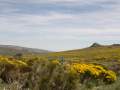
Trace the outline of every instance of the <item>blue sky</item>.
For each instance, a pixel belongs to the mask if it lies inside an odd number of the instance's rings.
[[[95,42],[97,42],[103,44],[107,44],[120,43],[120,1],[118,0],[0,0],[0,44],[5,44],[22,46],[36,48],[51,50],[55,51],[68,50],[81,48],[86,47]]]

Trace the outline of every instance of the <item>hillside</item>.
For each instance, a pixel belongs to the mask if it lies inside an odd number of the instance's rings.
[[[37,54],[46,53],[51,52],[46,50],[41,49],[31,48],[23,47],[11,45],[0,45],[0,55],[14,55],[18,53],[27,54]]]
[[[89,47],[82,49],[73,50],[60,52],[52,53],[48,55],[53,58],[58,58],[63,57],[65,61],[66,60],[75,61],[86,62],[90,62],[94,63],[93,62],[97,63],[108,64],[110,65],[111,64],[120,62],[120,46],[119,44],[107,45],[102,45],[94,43],[95,44],[93,44]]]

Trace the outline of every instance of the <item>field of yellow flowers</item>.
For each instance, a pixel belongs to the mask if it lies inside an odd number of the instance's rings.
[[[59,60],[49,60],[45,58],[36,57],[27,59],[23,58],[19,58],[19,60],[13,57],[10,57],[0,56],[0,90],[92,90],[96,88],[100,88],[95,90],[102,90],[104,84],[105,86],[106,87],[114,84],[118,81],[119,77],[117,73],[113,71],[102,65],[88,63],[72,62],[62,62]],[[117,86],[113,88],[118,88],[118,86]]]

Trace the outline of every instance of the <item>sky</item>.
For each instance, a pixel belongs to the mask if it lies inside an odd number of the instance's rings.
[[[102,44],[107,44],[120,43],[120,0],[0,0],[0,44],[10,45],[14,45],[27,47],[43,49],[55,51],[69,50],[82,48],[90,46],[92,43],[96,42]]]

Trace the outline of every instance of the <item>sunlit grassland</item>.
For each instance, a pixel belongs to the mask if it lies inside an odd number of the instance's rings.
[[[56,59],[60,59],[61,55],[63,57],[65,61],[72,61],[87,63],[85,62],[89,63],[87,62],[94,63],[98,63],[111,65],[114,64],[118,64],[120,61],[120,47],[118,46],[103,46],[99,47],[93,47],[82,49],[67,51],[52,53],[51,53],[47,55],[44,56],[46,57],[50,57]]]

